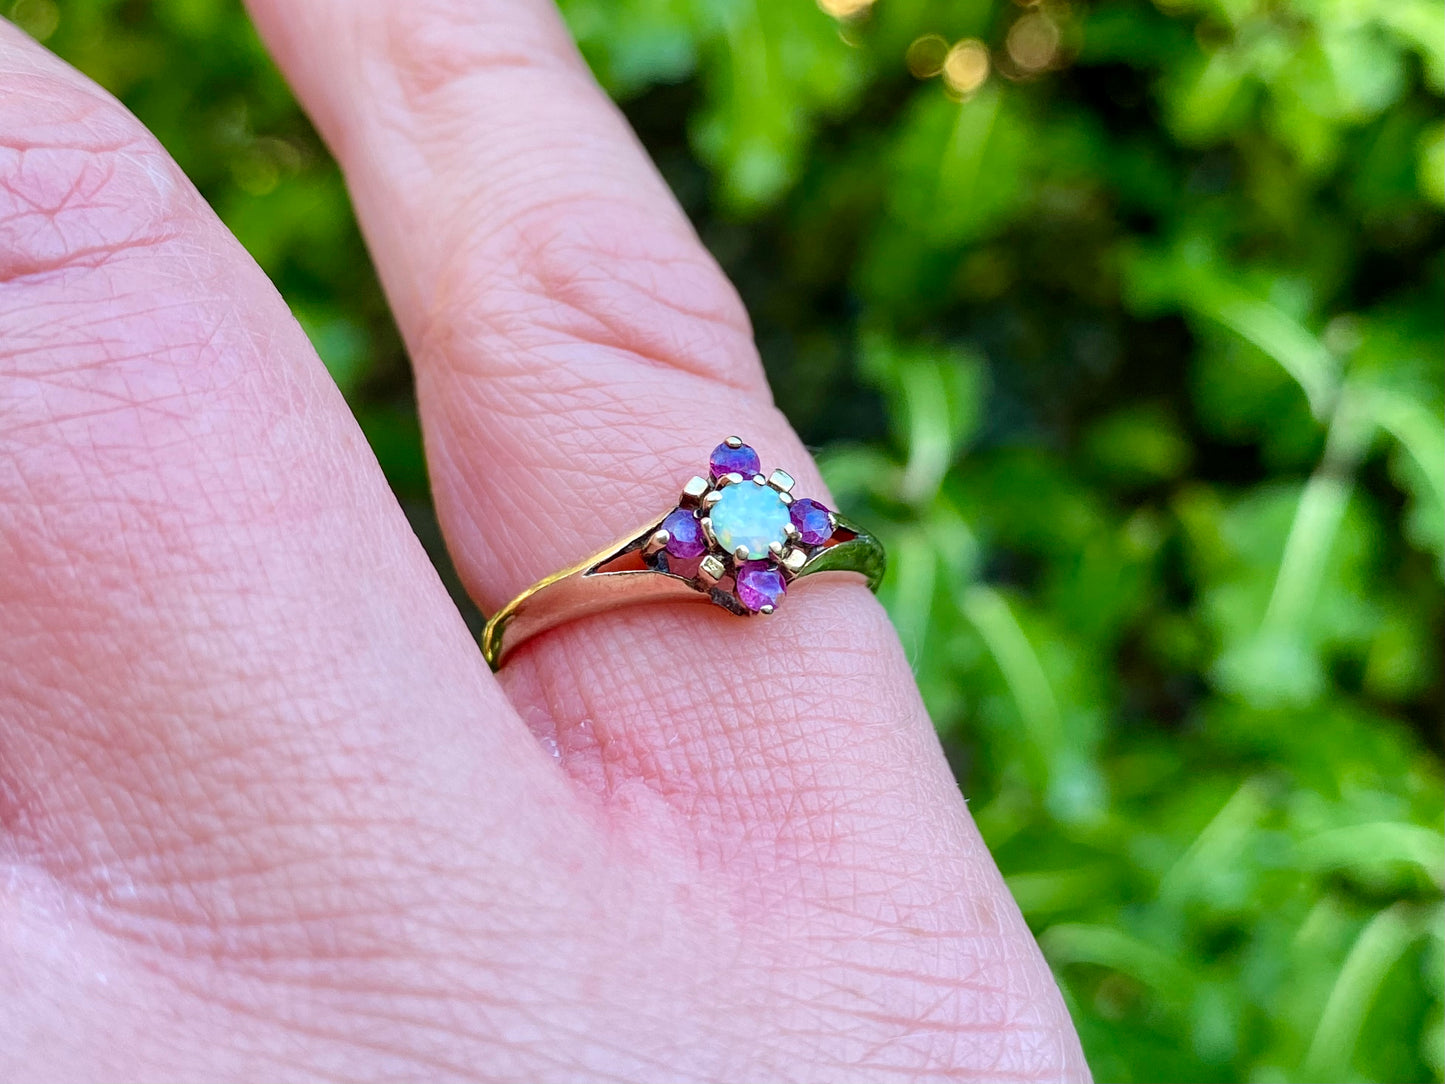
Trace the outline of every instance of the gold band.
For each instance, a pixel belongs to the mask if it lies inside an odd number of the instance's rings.
[[[690,577],[645,564],[643,558],[657,540],[665,516],[575,565],[553,574],[530,586],[489,619],[479,640],[485,658],[494,671],[499,668],[510,650],[538,634],[583,616],[633,605],[662,601],[696,601],[713,603],[741,616],[752,616],[733,595],[717,586],[719,577],[710,576],[704,567]],[[887,564],[884,549],[875,537],[835,513],[836,532],[830,545],[815,551],[789,574],[792,581],[821,572],[851,573],[861,576],[871,590],[876,590]],[[629,558],[633,567],[608,567],[627,565]]]

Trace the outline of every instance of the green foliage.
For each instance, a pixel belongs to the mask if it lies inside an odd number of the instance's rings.
[[[1442,1072],[1442,668],[1445,459],[1441,362],[1445,164],[1445,9],[1439,0],[1049,0],[881,0],[835,19],[804,0],[564,0],[564,10],[600,80],[618,98],[750,305],[780,400],[823,457],[839,503],[885,532],[894,561],[883,591],[982,830],[1059,976],[1100,1080],[1437,1080]],[[426,486],[403,360],[350,217],[339,178],[233,3],[222,0],[17,0],[10,14],[123,97],[152,126],[286,294],[357,411],[400,496],[416,506]],[[978,37],[993,58],[989,73],[913,63],[913,41]]]

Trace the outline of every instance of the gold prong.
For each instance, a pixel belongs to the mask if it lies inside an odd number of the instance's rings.
[[[792,522],[790,521],[784,524],[784,533],[790,542],[795,542],[801,538],[801,530]]]
[[[774,605],[769,604],[764,604],[757,612],[762,615],[772,615],[775,611]]]
[[[684,507],[696,507],[710,488],[708,481],[700,476],[695,476],[687,482],[682,491],[680,504]]]
[[[733,557],[740,562],[745,562],[751,559],[750,551],[746,545],[739,545],[733,552]]]
[[[769,543],[769,551],[774,558],[781,559],[784,548],[782,543],[775,540]]]
[[[762,474],[754,474],[751,479],[756,485],[763,486],[767,484],[767,480]]]
[[[785,506],[789,506],[793,503],[795,498],[789,492],[779,491],[778,496],[781,501]]]
[[[665,529],[658,529],[649,538],[644,547],[644,554],[649,556],[656,553],[665,548],[670,540],[670,533]]]
[[[807,555],[803,550],[795,548],[787,548],[784,552],[779,563],[784,573],[790,576],[796,575],[801,570],[807,559]]]
[[[715,485],[716,489],[721,489],[731,485],[740,484],[744,479],[740,473],[732,472],[721,476],[716,480]]]
[[[724,575],[725,567],[720,559],[715,555],[708,555],[701,560],[698,569],[698,577],[709,586],[717,583]]]
[[[721,494],[719,490],[714,489],[707,492],[701,499],[701,507],[705,510],[711,509],[721,498]]]
[[[700,525],[705,537],[710,545],[714,546],[718,545],[710,517],[704,517],[700,519]]]
[[[783,493],[789,493],[795,484],[793,477],[781,469],[775,469],[767,480],[767,484]]]
[[[741,438],[735,435],[730,435],[725,438],[724,443],[730,448],[735,449],[742,446],[743,442]]]

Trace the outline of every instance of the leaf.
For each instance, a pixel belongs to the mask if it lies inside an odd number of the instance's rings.
[[[1310,332],[1280,309],[1222,280],[1201,275],[1188,277],[1184,298],[1187,307],[1218,322],[1243,337],[1278,363],[1303,390],[1316,417],[1323,418],[1331,407],[1338,382],[1338,365],[1333,357]]]
[[[862,58],[841,40],[832,21],[813,4],[772,4],[757,0],[732,0],[709,8],[716,30],[709,38],[709,54],[716,58],[707,67],[708,105],[692,122],[692,137],[701,157],[719,170],[724,200],[739,213],[755,213],[776,200],[797,178],[802,152],[818,120],[843,107],[859,91],[863,75]]]
[[[1118,927],[1071,923],[1062,923],[1048,927],[1040,937],[1040,945],[1053,967],[1059,968],[1082,963],[1105,967],[1129,976],[1154,991],[1165,1003],[1181,1009],[1188,1005],[1194,994],[1196,983],[1193,973],[1169,953]]]
[[[888,201],[894,218],[925,244],[939,247],[977,238],[998,227],[1019,202],[1026,147],[1021,123],[1007,91],[991,83],[962,103],[951,100],[933,86],[916,92],[890,158],[893,168]]]
[[[1354,1055],[1368,1011],[1387,972],[1420,935],[1422,923],[1416,912],[1403,902],[1380,912],[1365,926],[1345,960],[1322,1013],[1303,1066],[1302,1078],[1306,1080],[1336,1081],[1355,1077]]]
[[[984,641],[1007,685],[1024,726],[1025,743],[1041,783],[1047,776],[1051,762],[1059,755],[1063,733],[1060,711],[1046,674],[1037,654],[1004,598],[991,588],[976,584],[963,590],[960,608]]]
[[[1442,22],[1445,18],[1445,5],[1438,0],[1391,0],[1369,6],[1372,17],[1417,51],[1424,63],[1428,82],[1436,94],[1445,93],[1445,37],[1440,32]]]
[[[1301,509],[1306,487],[1273,485],[1227,503],[1215,502],[1202,493],[1190,493],[1177,509],[1199,564],[1201,613],[1217,638],[1218,652],[1210,674],[1221,690],[1262,709],[1315,703],[1328,689],[1326,660],[1336,656],[1362,656],[1383,619],[1379,604],[1367,589],[1366,561],[1371,550],[1371,525],[1358,501],[1338,502],[1338,482],[1328,472],[1317,474],[1318,490]],[[1300,539],[1292,556],[1287,543],[1293,530]],[[1311,529],[1322,529],[1323,540],[1310,538]]]
[[[899,498],[910,504],[924,504],[934,498],[947,472],[979,425],[986,386],[986,371],[981,357],[966,348],[934,348],[901,344],[876,333],[865,340],[862,367],[869,377],[886,392],[897,432],[904,434],[907,454]]]
[[[1126,406],[1098,422],[1083,439],[1085,453],[1096,466],[1124,484],[1145,484],[1175,477],[1189,465],[1191,450],[1175,419],[1159,403]]]
[[[1367,870],[1392,863],[1416,867],[1434,885],[1445,888],[1445,838],[1438,829],[1403,822],[1374,822],[1341,827],[1322,832],[1304,841],[1301,847],[1301,857],[1308,865],[1327,870],[1346,869]]]
[[[1436,204],[1445,206],[1445,121],[1423,132],[1419,141],[1418,164],[1418,181],[1421,194]]]
[[[1242,124],[1252,103],[1246,58],[1232,51],[1222,51],[1197,58],[1191,66],[1177,69],[1168,80],[1164,94],[1169,126],[1177,138],[1187,144],[1200,144],[1215,140]]]
[[[1394,471],[1414,499],[1406,525],[1414,544],[1437,553],[1441,560],[1442,574],[1445,574],[1445,433],[1438,417],[1416,400],[1403,395],[1378,390],[1371,393],[1366,407],[1372,420],[1394,438],[1403,454],[1393,458]]]

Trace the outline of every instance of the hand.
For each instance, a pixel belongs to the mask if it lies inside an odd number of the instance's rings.
[[[494,679],[392,498],[348,410],[280,298],[149,136],[117,104],[7,26],[0,26],[0,1038],[0,1079],[240,1079],[720,1080],[1085,1079],[1088,1071],[1051,976],[966,813],[885,615],[863,587],[813,582],[768,621],[740,621],[705,607],[642,607],[576,622],[528,643]],[[816,494],[823,486],[766,388],[743,310],[616,112],[594,87],[555,14],[536,0],[254,0],[262,32],[339,158],[415,365],[434,489],[451,550],[471,593],[488,609],[665,508],[719,435],[740,432]]]

